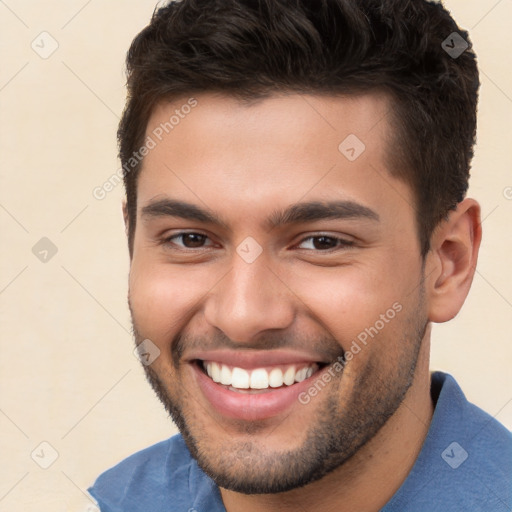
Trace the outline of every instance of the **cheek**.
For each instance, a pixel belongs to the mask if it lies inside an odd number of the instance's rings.
[[[181,268],[162,265],[142,265],[134,260],[130,273],[130,302],[136,324],[142,335],[156,341],[169,341],[169,336],[173,335],[194,308],[198,305],[205,290],[205,284],[196,273]]]
[[[290,287],[303,301],[311,311],[317,317],[331,329],[332,334],[337,333],[340,339],[344,339],[349,335],[357,334],[358,330],[363,329],[377,320],[380,314],[385,312],[401,296],[395,287],[391,287],[369,268],[352,266],[343,268],[333,269],[329,272],[325,268],[309,269],[306,278],[290,282]]]
[[[387,272],[375,272],[375,266],[369,267],[348,266],[327,272],[325,268],[309,269],[307,279],[297,279],[297,273],[293,282],[289,282],[289,286],[307,307],[305,314],[322,327],[339,343],[350,359],[351,368],[355,369],[365,365],[374,352],[379,352],[379,360],[393,359],[399,347],[405,316],[403,307],[405,283],[400,283],[398,277]]]

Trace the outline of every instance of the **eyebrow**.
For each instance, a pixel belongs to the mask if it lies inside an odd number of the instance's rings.
[[[380,218],[376,212],[366,206],[350,200],[337,200],[324,202],[314,201],[294,204],[283,210],[275,210],[264,220],[264,226],[269,229],[292,224],[305,223],[321,220],[338,219],[358,219],[369,220],[378,222]],[[231,231],[227,223],[214,213],[191,203],[174,199],[166,198],[146,204],[141,210],[142,218],[174,217],[212,224],[223,228],[227,231]]]

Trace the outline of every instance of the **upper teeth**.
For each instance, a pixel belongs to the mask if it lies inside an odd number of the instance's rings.
[[[283,386],[283,384],[290,386],[296,382],[300,382],[310,377],[318,369],[318,365],[314,363],[307,366],[302,365],[300,366],[292,365],[284,367],[275,367],[269,370],[262,368],[247,370],[237,367],[230,367],[226,365],[214,362],[208,362],[204,361],[203,366],[213,381],[227,386],[231,386],[240,389],[266,389],[270,387],[275,388]]]

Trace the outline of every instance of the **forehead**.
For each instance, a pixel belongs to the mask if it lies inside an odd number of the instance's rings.
[[[161,101],[154,107],[145,134],[156,136],[159,143],[163,137],[165,144],[177,151],[183,142],[193,145],[200,154],[208,150],[220,152],[228,147],[230,153],[259,153],[263,143],[267,150],[275,150],[282,155],[296,144],[301,146],[293,148],[299,157],[302,152],[314,155],[323,152],[319,145],[325,146],[330,145],[337,155],[338,144],[345,135],[354,134],[365,140],[377,150],[380,145],[382,135],[390,130],[387,117],[391,106],[391,99],[382,92],[363,95],[341,96],[294,94],[274,94],[261,99],[245,101],[221,94],[206,93],[191,98],[183,97],[170,102]]]
[[[304,199],[312,200],[343,199],[356,201],[363,204],[395,203],[396,214],[407,205],[397,203],[412,202],[409,187],[400,182],[388,184],[397,180],[391,177],[387,161],[391,128],[388,119],[391,101],[383,94],[370,94],[357,96],[275,95],[246,104],[232,97],[209,93],[158,104],[151,115],[145,136],[153,141],[152,148],[144,158],[138,186],[138,203],[141,207],[148,202],[165,195],[204,205],[228,215],[236,214],[238,220],[268,214],[269,205],[283,206]],[[403,188],[400,195],[396,193],[396,187]]]

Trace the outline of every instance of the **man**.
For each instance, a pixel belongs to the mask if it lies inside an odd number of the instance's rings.
[[[451,320],[462,307],[473,279],[481,237],[480,204],[465,197],[475,136],[478,71],[467,37],[440,4],[423,0],[185,0],[162,6],[132,44],[127,58],[129,99],[118,132],[127,195],[124,211],[131,260],[129,298],[135,338],[148,379],[181,433],[132,456],[100,476],[90,491],[103,511],[402,511],[511,511],[512,435],[497,421],[468,402],[451,375],[428,372],[431,324]]]

